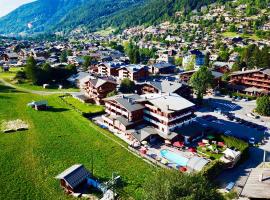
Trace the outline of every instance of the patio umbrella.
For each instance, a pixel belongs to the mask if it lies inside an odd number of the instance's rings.
[[[225,146],[225,143],[223,142],[218,142],[218,146],[223,147]]]
[[[165,144],[170,145],[172,143],[168,140],[165,140]]]
[[[167,160],[163,158],[161,161],[161,163],[166,165],[167,163],[168,165],[168,161]]]
[[[201,147],[204,147],[205,145],[205,143],[201,142],[200,142],[197,144]]]
[[[176,141],[178,142],[174,142],[173,145],[173,146],[178,147],[180,148],[184,146],[184,143],[182,142]]]
[[[187,170],[187,168],[185,167],[181,167],[178,169],[182,172],[186,172]]]
[[[210,135],[206,137],[208,138],[206,139],[210,139],[211,140],[215,138],[214,136]]]
[[[192,153],[196,152],[196,149],[194,148],[189,148],[188,151],[190,152],[194,152]]]

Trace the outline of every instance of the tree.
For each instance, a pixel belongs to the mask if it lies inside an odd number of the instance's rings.
[[[39,71],[38,67],[37,67],[35,59],[33,57],[29,57],[27,60],[27,62],[25,68],[25,72],[27,79],[29,79],[33,84],[37,84],[38,82],[38,80],[39,76],[38,78],[39,72],[37,71]]]
[[[43,63],[41,70],[42,68],[41,75],[39,81],[40,82],[44,83],[48,83],[50,81],[52,72],[52,69],[49,63],[45,63],[44,65]]]
[[[208,51],[205,56],[205,58],[204,62],[205,66],[210,67],[210,54]]]
[[[259,97],[256,102],[257,106],[256,108],[256,112],[257,112],[262,115],[265,116],[270,116],[270,96],[262,96],[264,97]]]
[[[69,74],[73,74],[77,73],[77,68],[74,64],[70,64],[66,66],[66,69],[71,73]]]
[[[124,78],[126,79],[123,79],[120,85],[120,92],[125,93],[134,93],[135,89],[135,83],[129,79],[128,78]]]
[[[115,90],[113,91],[109,93],[108,93],[106,97],[111,97],[117,95],[117,91]]]
[[[207,67],[203,66],[198,71],[193,74],[190,80],[190,84],[196,92],[197,96],[197,98],[199,101],[202,100],[204,94],[206,93],[207,89],[211,87],[213,83],[214,78],[211,72]]]
[[[84,71],[88,71],[89,66],[91,65],[92,59],[90,56],[84,56],[83,58],[84,60],[83,65],[83,69]]]
[[[15,76],[15,78],[16,80],[21,81],[25,80],[27,78],[26,75],[25,71],[21,71],[21,70],[17,72]]]
[[[183,58],[181,57],[176,57],[175,60],[175,65],[178,66],[182,66]]]
[[[216,189],[206,178],[199,174],[186,174],[173,170],[160,170],[153,175],[150,179],[146,181],[143,187],[143,192],[144,198],[142,199],[149,200],[198,200],[196,199],[205,200],[224,200],[223,196],[219,193],[218,193]]]
[[[62,63],[67,62],[67,58],[68,54],[67,56],[67,51],[63,51],[60,56],[60,60]]]

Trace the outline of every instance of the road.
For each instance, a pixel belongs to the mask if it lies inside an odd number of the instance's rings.
[[[75,92],[53,91],[44,91],[32,90],[23,88],[12,84],[0,78],[0,82],[5,86],[16,89],[23,92],[35,94],[40,95],[46,95],[61,94],[75,94],[80,92]]]

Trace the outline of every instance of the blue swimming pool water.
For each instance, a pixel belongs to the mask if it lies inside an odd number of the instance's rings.
[[[166,149],[165,150],[161,150],[160,152],[161,156],[165,158],[169,161],[178,165],[183,166],[187,166],[187,164],[189,160],[190,159],[181,156],[173,152]]]

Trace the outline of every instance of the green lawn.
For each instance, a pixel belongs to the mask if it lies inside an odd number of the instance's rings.
[[[142,190],[141,186],[152,174],[155,169],[139,158],[130,153],[119,144],[126,145],[126,144],[105,130],[101,129],[84,118],[78,113],[70,109],[70,107],[62,102],[60,98],[56,95],[43,97],[36,95],[20,92],[0,85],[0,121],[4,120],[21,119],[25,121],[30,125],[30,129],[26,131],[9,134],[0,133],[0,165],[1,169],[0,174],[0,199],[70,199],[70,197],[64,195],[58,181],[54,179],[56,175],[72,165],[77,163],[81,163],[91,170],[91,154],[94,154],[94,174],[99,178],[106,179],[110,178],[112,172],[117,172],[123,179],[124,187],[119,191],[123,198],[132,197],[136,199],[141,199]],[[26,107],[27,103],[33,100],[40,100],[45,98],[53,108],[49,111],[36,111]]]
[[[17,82],[16,85],[14,81],[13,81],[16,74],[19,70],[22,70],[22,68],[11,68],[9,72],[0,72],[0,79],[4,79],[4,80],[21,88],[30,90],[41,91],[47,91],[54,92],[58,91],[63,92],[78,92],[79,90],[79,89],[72,87],[65,88],[61,89],[60,88],[59,90],[57,85],[54,85],[49,88],[45,89],[41,86],[34,85],[27,81],[19,84]]]
[[[104,107],[102,106],[92,104],[88,104],[81,102],[80,101],[76,99],[71,96],[65,96],[64,95],[63,100],[69,104],[70,104],[82,112],[87,113],[98,113],[104,111]]]
[[[255,40],[259,40],[259,37],[255,35],[257,34],[241,34],[234,32],[225,32],[221,34],[225,37],[236,37],[241,36],[239,37],[247,38]]]

